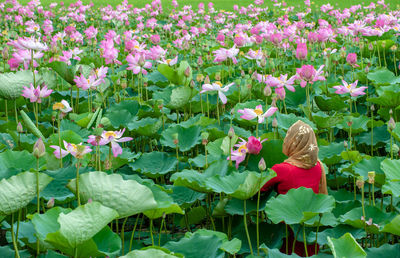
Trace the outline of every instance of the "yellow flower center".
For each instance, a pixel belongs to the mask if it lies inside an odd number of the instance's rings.
[[[74,151],[77,152],[78,149],[76,144],[71,143],[71,145]]]
[[[215,82],[215,84],[216,84],[220,87],[222,87],[223,86],[221,82],[219,81]]]
[[[170,59],[168,59],[166,60],[167,64],[171,64],[169,63],[173,60]]]
[[[135,49],[139,49],[139,46],[137,45],[134,46]]]
[[[88,78],[87,81],[88,85],[90,82],[90,80]]]
[[[241,153],[242,153],[242,150],[245,150],[247,153],[247,148],[245,144],[243,145],[238,148],[238,152]]]
[[[351,87],[351,84],[349,84],[345,87],[348,89],[352,88]]]
[[[117,136],[115,132],[113,131],[107,131],[105,134],[106,138],[112,137],[116,138]]]
[[[65,108],[65,106],[60,102],[56,102],[58,103],[53,104],[53,110],[60,110]]]
[[[263,114],[263,113],[262,109],[260,109],[256,108],[255,110],[254,108],[254,111],[258,116]]]
[[[36,31],[39,29],[37,28],[39,27],[35,26],[32,28]]]

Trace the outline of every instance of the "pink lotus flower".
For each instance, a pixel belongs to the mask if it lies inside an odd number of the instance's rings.
[[[218,81],[211,84],[204,84],[202,87],[202,91],[199,92],[202,93],[209,91],[217,91],[218,93],[218,95],[222,103],[225,104],[227,103],[227,99],[224,93],[228,91],[230,87],[234,85],[234,83],[231,83],[225,86],[226,87],[221,87],[223,86],[221,82]]]
[[[9,43],[9,45],[12,45],[17,48],[22,50],[24,49],[28,50],[41,51],[46,51],[48,48],[46,44],[41,42],[39,41],[41,40],[32,37],[28,38],[29,37],[25,37],[23,38],[19,38],[15,41]]]
[[[297,45],[296,54],[296,58],[300,60],[304,60],[307,59],[307,53],[308,55],[307,47],[306,43],[300,43]]]
[[[139,53],[135,53],[137,54],[133,57],[132,54],[129,54],[126,59],[128,61],[129,65],[130,66],[126,69],[129,70],[133,70],[131,71],[135,74],[139,74],[140,72],[144,75],[146,75],[148,73],[146,69],[148,69],[152,67],[152,64],[149,62],[145,60],[145,58],[144,54]]]
[[[263,55],[261,48],[259,50],[255,50],[255,51],[251,49],[250,49],[245,57],[251,60],[258,60],[262,59]]]
[[[239,148],[235,150],[232,149],[231,152],[231,160],[236,162],[235,167],[236,165],[236,169],[238,169],[239,164],[245,160],[247,152],[248,152],[247,146],[247,142],[242,139],[241,140],[243,141],[238,144],[237,144],[234,146]],[[230,160],[230,157],[227,157],[227,160]]]
[[[322,76],[324,65],[321,65],[319,69],[317,70],[311,65],[303,65],[301,68],[297,68],[296,79],[300,79],[301,81],[300,85],[304,88],[307,84],[308,83],[313,84],[313,82],[318,81],[322,81],[326,79],[324,78],[326,77]]]
[[[357,54],[355,53],[349,53],[346,58],[346,60],[349,64],[350,65],[353,67],[359,67],[359,65],[357,65]]]
[[[75,82],[77,87],[87,91],[90,87],[90,89],[95,90],[97,86],[101,85],[100,84],[105,82],[104,79],[106,76],[108,69],[108,67],[103,67],[103,66],[93,71],[95,72],[93,72],[86,80],[86,77],[82,74],[79,76],[75,76],[74,81]]]
[[[75,158],[79,159],[83,158],[84,155],[91,152],[92,150],[89,146],[85,146],[81,143],[77,145],[72,143],[67,143],[65,140],[63,141],[65,150],[60,148],[59,146],[53,145],[49,146],[54,149],[56,150],[52,153],[54,154],[56,158],[60,159],[68,155],[69,154],[73,155]]]
[[[339,94],[343,94],[350,93],[351,96],[354,97],[361,95],[365,95],[367,93],[363,92],[368,88],[365,86],[357,88],[358,80],[351,84],[348,84],[346,81],[342,80],[343,85],[335,86],[332,87],[336,89],[335,93]]]
[[[268,139],[265,139],[261,141],[255,137],[254,136],[250,136],[248,139],[247,145],[248,153],[258,155],[262,148],[262,142],[266,141]]]
[[[244,114],[240,117],[243,119],[248,120],[253,120],[254,118],[258,118],[258,123],[262,123],[264,122],[266,117],[269,117],[273,115],[278,109],[279,108],[274,107],[270,107],[264,114],[263,111],[262,105],[258,105],[255,109],[245,108],[242,110],[238,110],[239,113]]]
[[[12,54],[13,58],[8,59],[8,63],[10,66],[11,70],[15,70],[22,63],[24,67],[25,70],[28,70],[31,64],[32,58],[32,53],[30,50],[20,49]],[[44,54],[42,52],[38,52],[34,51],[33,54],[33,66],[37,68],[38,64],[35,59],[39,59],[39,58],[43,57]]]
[[[228,59],[232,59],[232,63],[237,64],[237,60],[236,57],[239,52],[239,48],[238,50],[234,45],[233,47],[229,49],[221,48],[212,52],[215,54],[214,62],[222,62]]]
[[[42,102],[42,98],[45,98],[49,96],[53,91],[54,90],[49,90],[46,85],[41,89],[40,90],[40,86],[37,86],[36,90],[31,82],[30,87],[30,88],[29,88],[25,86],[22,94],[23,97],[31,99],[30,100],[30,102],[35,102],[40,103]]]
[[[164,59],[164,57],[162,61],[156,61],[159,63],[163,64],[167,64],[168,66],[172,66],[176,64],[177,64],[178,58],[178,56],[174,57],[176,58],[170,59]]]
[[[129,137],[122,137],[122,136],[125,131],[125,129],[123,129],[119,131],[104,131],[101,136],[103,138],[102,139],[99,143],[100,145],[100,142],[106,144],[111,143],[111,146],[114,157],[116,157],[121,154],[123,150],[122,149],[118,143],[123,142],[125,142],[133,140],[133,138]]]

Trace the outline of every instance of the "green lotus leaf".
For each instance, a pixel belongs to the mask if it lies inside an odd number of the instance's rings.
[[[390,194],[396,197],[399,197],[400,195],[400,181],[388,181],[388,179],[382,187],[381,191],[385,194]]]
[[[380,186],[384,184],[385,180],[385,175],[382,169],[381,168],[381,164],[384,159],[384,157],[373,157],[369,159],[364,159],[362,160],[353,167],[354,171],[357,175],[362,176],[366,181],[368,178],[368,172],[373,171],[375,171],[376,175],[375,176],[375,184],[380,187]]]
[[[212,189],[211,188],[207,186],[205,182],[208,177],[208,175],[204,173],[199,173],[198,171],[194,170],[186,170],[186,169],[181,172],[175,173],[171,176],[170,181],[174,182],[174,186],[183,186],[198,192],[205,193],[211,193]]]
[[[342,236],[346,233],[350,233],[356,239],[360,239],[366,236],[365,230],[352,227],[352,226],[341,224],[333,228],[329,228],[324,230],[320,232],[318,232],[318,244],[321,245],[326,245],[328,242],[327,238],[329,237],[334,238],[338,238]],[[315,242],[315,232],[311,232],[312,237],[311,238],[307,238],[307,242]]]
[[[271,168],[273,165],[278,164],[284,161],[287,157],[282,152],[282,150],[283,140],[280,140],[275,139],[271,140],[268,140],[262,143],[263,148],[262,149],[258,155],[250,155],[247,168],[249,170],[258,171],[258,164],[261,158],[264,158],[265,163],[267,168]]]
[[[371,248],[371,247],[365,250],[367,254],[367,257],[372,258],[391,257],[397,257],[400,252],[400,246],[399,244],[395,245],[391,245],[387,243],[383,245],[378,247],[378,248],[375,247]]]
[[[120,126],[127,127],[127,126],[135,117],[138,113],[140,106],[138,102],[133,100],[124,100],[119,103],[111,105],[104,116],[108,118],[114,128],[119,128]]]
[[[233,197],[241,200],[245,200],[250,198],[255,195],[264,184],[271,179],[276,176],[275,172],[271,170],[267,171],[269,172],[259,173],[251,171],[238,172],[234,172],[226,176],[215,175],[206,179],[206,185],[211,188],[217,193],[224,193]]]
[[[299,120],[300,120],[309,125],[310,125],[313,130],[317,130],[317,128],[315,124],[306,118],[304,117],[300,117],[292,113],[288,114],[276,113],[276,117],[278,126],[278,128],[284,129],[286,131],[296,122]]]
[[[357,258],[366,257],[366,253],[350,233],[346,233],[341,237],[337,239],[332,238],[328,236],[328,244],[331,250],[334,257],[337,258],[343,258],[348,257]]]
[[[383,68],[380,68],[368,73],[367,78],[372,81],[373,81],[375,85],[381,85],[394,84],[400,82],[399,78],[395,76],[393,72],[389,71],[386,67],[381,67]]]
[[[384,227],[381,231],[381,232],[385,232],[400,236],[400,215],[397,215],[396,217],[387,224]]]
[[[147,247],[140,250],[134,250],[130,252],[124,256],[120,256],[120,258],[140,258],[144,257],[149,258],[165,258],[184,257],[180,254],[171,252],[167,249],[159,247]]]
[[[15,212],[24,207],[31,201],[36,197],[36,174],[29,172],[24,172],[17,175],[11,177],[7,179],[2,179],[0,182],[0,215],[9,215]],[[39,173],[39,191],[43,190],[53,179],[47,175],[43,173]]]
[[[329,145],[325,146],[320,146],[319,149],[319,156],[322,161],[327,165],[330,165],[338,163],[342,160],[341,153],[345,150],[344,145],[343,143],[339,142],[337,143],[330,143]]]
[[[177,70],[178,83],[181,85],[188,86],[190,82],[192,79],[192,69],[187,61],[181,61]],[[188,68],[189,73],[187,77],[185,74],[185,72]],[[171,99],[172,101],[172,96]]]
[[[162,152],[153,152],[149,153],[145,153],[132,163],[128,165],[135,171],[139,171],[144,174],[151,178],[156,178],[166,174],[176,169],[177,160],[176,157],[171,156],[166,153]]]
[[[220,74],[222,70],[223,72],[223,70],[227,72],[228,71],[228,67],[224,65],[216,65],[214,66],[210,66],[204,69],[204,72],[208,74],[210,78],[210,79],[214,79],[215,78],[215,74],[219,72]]]
[[[285,103],[288,108],[298,109],[299,105],[305,105],[306,99],[306,92],[305,88],[300,88],[298,87],[295,91],[295,92],[290,91],[286,91]]]
[[[330,97],[322,95],[320,96],[315,96],[314,99],[319,109],[323,111],[330,111],[334,110],[338,111],[343,109],[344,108],[348,107],[348,104],[345,103],[346,98],[340,96],[336,94]]]
[[[222,242],[220,249],[232,255],[236,254],[240,249],[241,247],[241,240],[234,238],[233,239],[229,241],[228,237],[225,233],[217,231],[210,230],[204,229],[198,229],[195,233],[187,232],[185,235],[186,238],[191,238],[194,234],[198,234],[202,236],[217,236]]]
[[[186,187],[180,186],[173,186],[172,188],[173,192],[171,196],[175,202],[179,205],[188,205],[192,204],[198,200],[202,200],[204,199],[206,195],[205,194],[194,191]]]
[[[321,112],[315,113],[314,113],[312,117],[316,124],[318,128],[321,128],[326,129],[331,128],[342,122],[343,118],[343,116],[341,115],[336,115],[330,116],[320,111]]]
[[[168,147],[175,148],[177,147],[174,143],[174,135],[177,134],[178,136],[178,145],[179,151],[187,151],[196,145],[200,143],[201,138],[200,136],[201,130],[201,126],[194,126],[186,128],[181,126],[178,124],[176,125],[172,125],[162,132],[161,144]]]
[[[79,144],[79,143],[83,142],[83,140],[81,136],[73,131],[68,130],[66,131],[60,131],[61,145],[64,150],[64,146],[63,141],[65,141],[69,143]],[[49,144],[47,145],[59,145],[59,138],[58,133],[56,134],[52,134],[49,138],[48,142]],[[53,151],[55,150],[53,149],[49,149]]]
[[[26,70],[22,71],[18,71],[14,73],[13,72],[0,74],[0,97],[7,99],[15,99],[21,96],[22,92],[24,86],[29,87],[30,83],[33,83],[33,78],[32,71]]]
[[[375,146],[379,144],[383,144],[389,141],[390,139],[390,135],[385,124],[384,126],[375,127],[372,132],[371,130],[367,132],[364,132],[359,135],[355,136],[356,141],[361,144],[362,143],[367,144],[365,145],[371,146],[371,136],[372,138],[372,145]],[[396,136],[393,130],[393,134],[396,138]]]
[[[193,234],[193,236],[189,238],[184,237],[177,242],[173,242],[171,241],[165,244],[163,247],[176,253],[180,253],[187,257],[198,258],[211,257],[220,258],[224,257],[224,252],[220,248],[222,244],[222,240],[218,236],[214,235],[209,236],[205,236],[198,234]]]
[[[307,221],[321,213],[331,212],[335,205],[335,201],[332,196],[321,194],[315,194],[312,189],[308,188],[300,187],[301,188],[289,190],[287,194],[272,198],[268,202],[265,211],[273,223],[277,224],[283,221],[287,224],[293,225],[291,224],[307,223]]]
[[[119,218],[122,218],[137,214],[147,210],[154,209],[157,205],[155,198],[151,190],[146,186],[140,184],[133,180],[124,180],[120,174],[113,174],[109,175],[104,172],[90,172],[81,175],[79,183],[81,199],[83,203],[91,199],[117,211],[119,215]],[[76,193],[76,179],[72,179],[67,186],[72,192]]]
[[[29,152],[25,150],[21,151],[17,151],[7,150],[1,153],[0,154],[0,170],[5,171],[10,168],[14,168],[18,170],[29,170],[32,168],[36,168],[36,160],[34,156]],[[44,161],[40,160],[40,165],[42,165]]]
[[[170,100],[167,104],[166,106],[169,108],[174,109],[179,109],[183,107],[188,103],[192,96],[192,89],[189,87],[185,86],[181,86],[173,89],[170,96]]]
[[[396,85],[393,85],[389,86],[384,86],[380,87],[377,89],[378,97],[367,98],[367,101],[380,105],[384,107],[388,107],[395,108],[399,106],[400,102],[400,92],[397,86]]]
[[[56,71],[59,76],[60,76],[66,81],[70,84],[73,85],[75,84],[74,79],[76,66],[69,66],[64,62],[58,61],[54,61],[50,63],[47,66],[51,68],[55,71]]]
[[[379,230],[385,225],[391,221],[395,216],[395,214],[382,212],[381,210],[376,207],[372,206],[366,206],[365,208],[366,220],[362,220],[363,214],[362,207],[355,208],[351,210],[345,214],[339,217],[340,222],[350,225],[356,228],[363,228],[367,221],[366,227],[368,232],[375,234],[379,233]],[[371,225],[368,225],[371,219],[372,219]]]
[[[178,76],[176,71],[168,65],[166,64],[159,64],[157,68],[158,71],[166,78],[172,83],[174,84],[178,84],[179,83],[178,79],[177,75]]]
[[[385,159],[381,164],[381,168],[385,174],[386,178],[386,180],[393,180],[400,181],[400,173],[399,168],[400,164],[400,160],[395,160]]]
[[[350,127],[348,126],[348,122],[352,121],[352,125],[351,128],[352,134],[358,134],[365,131],[368,131],[368,129],[367,125],[370,120],[370,118],[366,116],[352,117],[354,116],[345,116],[343,121],[335,126],[337,126],[337,128],[345,130],[347,132],[351,131],[350,130]]]
[[[75,248],[78,248],[78,253],[81,252],[85,254],[81,256],[87,256],[88,250],[92,251],[97,249],[96,243],[91,239],[102,230],[107,230],[106,227],[109,222],[118,217],[118,213],[113,209],[104,206],[97,202],[92,202],[81,206],[66,214],[61,212],[56,220],[59,225],[58,231],[47,234],[45,240],[62,252],[70,255],[74,254]]]
[[[133,120],[126,125],[129,130],[143,136],[152,136],[158,133],[159,130],[162,126],[162,119],[158,118],[154,118],[148,117],[138,120],[139,119],[135,117]]]

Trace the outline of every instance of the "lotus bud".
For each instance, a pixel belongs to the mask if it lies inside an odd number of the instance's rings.
[[[241,70],[241,76],[244,78],[246,74],[245,74],[244,70]]]
[[[376,172],[375,174],[375,171],[371,171],[369,172],[368,173],[368,183],[373,184],[374,184],[375,176]]]
[[[199,66],[202,66],[203,65],[203,61],[201,56],[199,56],[197,62]]]
[[[8,60],[9,58],[9,53],[8,48],[9,47],[5,46],[2,51],[2,55],[4,60]]]
[[[397,50],[397,46],[395,45],[394,45],[390,48],[392,51],[396,51]]]
[[[92,198],[89,198],[87,202],[88,203],[92,203]]]
[[[228,136],[231,140],[235,135],[235,132],[233,127],[231,127],[228,132]]]
[[[218,71],[215,75],[215,80],[220,81],[221,79],[221,75]]]
[[[202,134],[201,132],[202,143],[203,145],[207,145],[208,141],[209,133],[207,132],[203,132]]]
[[[20,121],[17,126],[17,132],[19,133],[23,133],[23,127]]]
[[[251,68],[249,68],[248,73],[251,74],[253,73],[253,69]]]
[[[204,75],[202,74],[197,74],[196,79],[197,82],[202,82],[204,79]]]
[[[42,138],[39,138],[36,142],[33,147],[33,155],[38,159],[43,156],[45,155],[45,146],[43,142]]]
[[[392,116],[388,122],[388,128],[391,132],[392,131],[395,129],[396,125],[395,121],[394,120]]]
[[[266,59],[263,57],[260,62],[260,66],[263,67],[267,66],[266,65]]]
[[[393,144],[392,147],[392,152],[394,153],[398,153],[400,149],[398,145],[397,144]]]
[[[249,83],[248,82],[247,87],[250,91],[252,89],[252,85],[253,84]]]
[[[366,66],[365,69],[365,73],[369,73],[369,66]]]
[[[263,158],[261,158],[258,164],[258,167],[260,171],[265,171],[266,169],[266,164]]]
[[[192,48],[191,52],[194,56],[196,53],[196,52],[195,48]]]
[[[356,182],[356,186],[360,189],[362,189],[364,186],[364,180],[363,176],[358,176]]]
[[[124,80],[121,84],[121,88],[124,89],[128,88],[127,87],[127,82],[125,81]]]
[[[371,52],[374,48],[372,44],[371,42],[368,46],[368,48]]]
[[[54,207],[55,201],[54,197],[51,197],[53,198],[49,198],[51,199],[47,202],[46,207],[49,209],[53,207]]]
[[[373,104],[372,104],[370,108],[372,112],[375,111],[375,108]]]
[[[175,133],[172,135],[173,139],[173,143],[176,145],[178,145],[179,141],[178,137],[178,133]]]
[[[347,149],[348,147],[348,142],[346,141],[344,141],[344,148]]]
[[[272,91],[270,87],[268,86],[267,86],[264,88],[264,92],[263,90],[264,95],[268,97],[269,96],[272,94]]]
[[[276,118],[275,116],[272,123],[272,127],[277,128],[278,127],[278,123]]]
[[[210,84],[210,80],[208,75],[207,75],[204,80],[205,85],[206,84]]]
[[[184,76],[188,78],[189,77],[191,72],[190,67],[187,67],[184,72]]]
[[[391,108],[389,111],[389,115],[392,115],[393,114],[393,110]]]
[[[230,115],[233,115],[235,113],[235,109],[233,107],[230,111]]]

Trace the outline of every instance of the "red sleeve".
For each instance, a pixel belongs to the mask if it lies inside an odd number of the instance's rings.
[[[277,175],[273,178],[266,182],[266,183],[261,189],[262,193],[264,191],[267,191],[272,187],[282,182],[285,177],[286,171],[287,171],[287,167],[286,164],[282,163],[272,166],[274,167],[270,168],[275,171]]]

